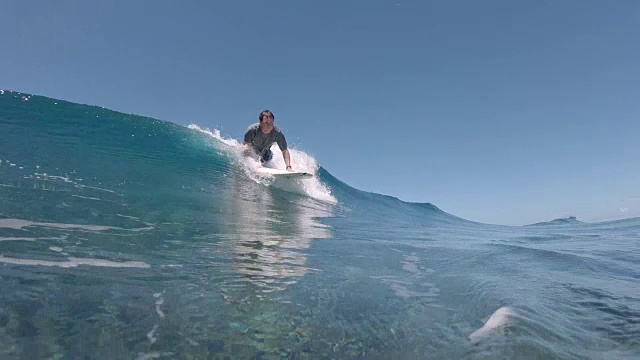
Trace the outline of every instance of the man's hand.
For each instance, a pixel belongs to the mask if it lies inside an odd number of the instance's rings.
[[[244,157],[248,157],[252,155],[253,149],[250,147],[248,142],[243,142],[243,145],[242,154]]]

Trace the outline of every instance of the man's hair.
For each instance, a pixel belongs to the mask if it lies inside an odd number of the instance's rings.
[[[270,110],[263,110],[259,115],[259,119],[260,123],[262,121],[264,116],[266,115],[270,115],[275,121],[275,116],[273,114]]]

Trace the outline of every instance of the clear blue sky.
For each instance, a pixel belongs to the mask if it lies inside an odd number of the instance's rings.
[[[640,0],[598,1],[406,1],[402,0],[316,1],[283,0],[219,1],[6,1],[0,2],[0,87],[83,103],[175,122],[220,129],[225,136],[239,139],[261,109],[271,108],[292,146],[312,154],[322,166],[343,181],[359,189],[396,196],[405,201],[432,202],[446,211],[471,220],[504,224],[524,224],[572,215],[587,221],[640,216]]]

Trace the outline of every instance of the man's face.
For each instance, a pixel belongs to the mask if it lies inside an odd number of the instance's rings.
[[[267,133],[271,131],[273,128],[274,123],[274,119],[272,115],[268,114],[264,114],[261,123],[261,127],[262,131]]]

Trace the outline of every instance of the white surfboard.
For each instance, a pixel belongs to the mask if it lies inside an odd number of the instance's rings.
[[[288,177],[295,178],[302,177],[304,178],[313,176],[313,174],[307,172],[299,171],[289,171],[280,169],[276,169],[267,167],[259,167],[255,170],[260,174],[269,175],[276,177]]]

